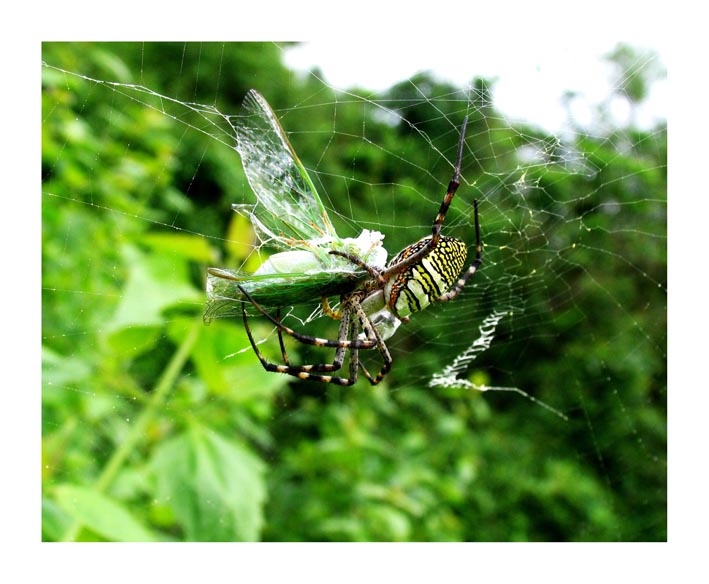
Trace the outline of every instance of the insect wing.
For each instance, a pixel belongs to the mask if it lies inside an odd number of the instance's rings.
[[[336,296],[351,290],[362,280],[366,273],[340,273],[336,272],[300,273],[265,274],[259,275],[218,268],[209,268],[207,278],[207,304],[203,319],[207,323],[216,318],[231,317],[241,314],[241,303],[246,300],[237,286],[244,288],[263,307],[278,307],[318,301],[324,296]]]
[[[252,212],[260,227],[281,248],[290,249],[294,246],[310,247],[306,241],[338,238],[311,179],[293,149],[276,116],[264,98],[252,88],[246,95],[243,105],[245,114],[237,125],[237,146],[248,181],[256,196],[258,201]]]

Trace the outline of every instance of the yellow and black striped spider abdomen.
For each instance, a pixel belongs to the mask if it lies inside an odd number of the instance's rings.
[[[401,319],[414,312],[422,310],[437,300],[450,289],[460,276],[467,256],[467,248],[464,242],[456,238],[441,236],[435,248],[428,254],[389,280],[385,288],[385,296],[387,304]],[[390,261],[390,266],[398,264],[424,247],[432,237],[428,236],[405,248]]]

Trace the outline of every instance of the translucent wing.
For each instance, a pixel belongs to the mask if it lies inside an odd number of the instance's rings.
[[[338,239],[327,213],[307,172],[298,158],[276,116],[264,98],[252,88],[247,94],[243,102],[244,114],[237,125],[237,149],[241,157],[245,173],[258,201],[252,212],[252,219],[259,223],[258,228],[283,249],[298,247],[313,248],[305,242],[330,241]]]
[[[357,238],[338,238],[312,181],[294,151],[273,111],[263,97],[256,90],[250,90],[243,101],[244,112],[237,124],[237,150],[240,154],[247,178],[257,199],[256,206],[233,205],[234,209],[245,214],[258,234],[284,251],[272,255],[254,274],[218,268],[209,268],[206,285],[207,303],[204,319],[206,323],[215,318],[239,315],[244,297],[238,286],[246,290],[258,303],[266,307],[278,307],[318,301],[324,296],[333,296],[351,292],[368,276],[368,272],[348,259],[346,255],[355,256],[372,267],[381,268],[386,264],[387,251],[382,244],[383,234],[365,229]],[[330,251],[338,251],[345,255],[331,255]]]

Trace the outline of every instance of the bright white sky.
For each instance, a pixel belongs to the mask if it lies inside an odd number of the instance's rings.
[[[433,71],[437,77],[464,87],[479,76],[496,80],[494,95],[496,108],[511,118],[528,121],[552,131],[562,129],[566,115],[559,99],[569,89],[582,95],[573,114],[581,124],[590,121],[589,108],[608,97],[611,89],[612,73],[602,58],[621,41],[640,49],[650,49],[657,54],[662,65],[666,68],[666,49],[661,38],[647,39],[648,23],[643,21],[642,28],[624,30],[622,37],[592,26],[593,35],[581,35],[577,40],[546,36],[524,42],[523,36],[502,46],[499,31],[489,34],[489,43],[478,37],[474,41],[455,37],[442,42],[438,39],[421,40],[415,35],[383,41],[372,39],[362,42],[313,41],[288,49],[285,58],[286,64],[293,69],[304,71],[317,67],[328,83],[340,89],[359,87],[382,90],[423,70]],[[666,119],[668,114],[667,81],[656,84],[646,104],[638,111],[636,121],[643,126],[652,125],[658,119]],[[625,102],[617,100],[615,116],[622,124],[628,113]]]

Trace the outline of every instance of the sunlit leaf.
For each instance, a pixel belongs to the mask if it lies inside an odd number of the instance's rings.
[[[153,541],[157,538],[152,532],[133,516],[125,506],[105,495],[87,487],[65,484],[55,488],[54,493],[57,501],[62,509],[75,520],[96,533],[109,540],[114,541],[134,542],[141,541]]]
[[[121,251],[129,270],[129,275],[115,314],[105,328],[112,333],[128,326],[141,326],[162,325],[164,321],[163,311],[167,308],[182,303],[202,301],[202,296],[189,282],[187,262],[178,254],[145,254],[133,245],[125,245]]]
[[[254,541],[260,538],[266,492],[263,475],[265,468],[262,462],[237,441],[222,436],[202,426],[193,425],[189,431],[163,444],[156,450],[152,465],[152,469],[156,478],[159,499],[171,507],[188,540],[197,541]]]
[[[243,327],[240,321],[230,322],[219,321],[202,328],[192,350],[191,358],[199,377],[214,394],[222,395],[229,394],[234,401],[247,401],[255,399],[267,399],[276,391],[287,383],[288,379],[284,376],[275,376],[265,371],[258,362],[254,362],[254,355]],[[184,318],[171,321],[168,326],[168,335],[175,343],[179,343],[193,324],[193,320]]]
[[[210,244],[208,239],[202,236],[179,233],[150,233],[142,236],[140,240],[147,244],[155,251],[161,254],[174,254],[186,259],[206,263],[215,261],[217,259],[214,249]]]

